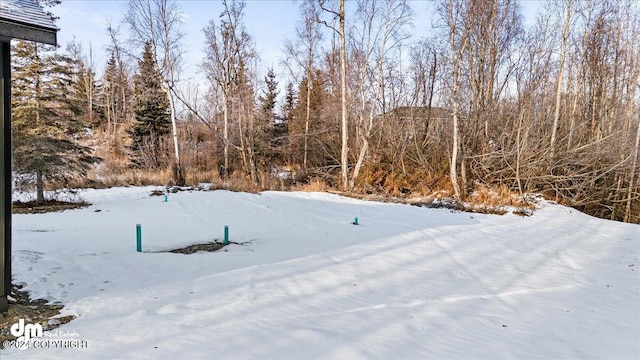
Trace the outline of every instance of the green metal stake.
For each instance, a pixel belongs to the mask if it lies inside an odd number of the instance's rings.
[[[164,197],[164,201],[162,202],[168,202],[168,194],[165,194]]]
[[[353,224],[354,225],[359,225],[358,221],[358,217],[355,217]]]
[[[226,224],[224,227],[224,241],[223,243],[224,245],[228,245],[229,243],[229,228]]]
[[[137,252],[141,252],[142,250],[142,233],[141,224],[137,224],[136,226],[137,244]]]

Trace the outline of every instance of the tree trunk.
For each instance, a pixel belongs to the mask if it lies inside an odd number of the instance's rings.
[[[308,153],[308,137],[310,121],[310,116],[311,108],[310,110],[311,92],[312,87],[311,84],[311,79],[312,75],[310,69],[308,72],[307,84],[306,107],[305,125],[304,142],[303,166],[304,171],[307,169]]]
[[[341,88],[342,122],[342,130],[341,169],[341,181],[343,190],[347,191],[349,186],[348,177],[348,123],[347,119],[346,72],[346,52],[345,19],[345,15],[344,0],[340,0],[340,39],[341,43],[340,52],[341,74]]]
[[[355,186],[355,184],[359,176],[359,173],[363,164],[364,164],[364,160],[368,151],[369,145],[369,139],[370,135],[368,134],[362,138],[363,143],[352,175],[352,179],[350,185],[351,191]]]
[[[112,93],[111,89],[107,89],[109,90],[105,92],[106,102],[106,108],[107,128],[107,134],[110,135],[111,128],[112,110],[112,101],[113,103],[112,97]]]
[[[251,179],[256,186],[259,185],[258,172],[257,166],[255,158],[255,131],[254,116],[252,113],[248,113],[249,124],[248,127],[249,127],[247,143],[248,154]],[[243,104],[243,112],[244,110],[244,106]]]
[[[631,209],[632,195],[634,188],[634,184],[635,174],[638,164],[638,153],[640,149],[640,120],[638,123],[635,142],[634,151],[628,190],[627,197],[625,213],[624,222],[631,222]]]
[[[455,4],[451,0],[446,6],[449,30],[449,44],[451,53],[452,69],[452,86],[451,93],[452,113],[453,133],[450,169],[450,179],[454,192],[454,196],[457,200],[461,199],[462,192],[458,180],[458,158],[461,145],[460,124],[459,125],[460,104],[458,91],[460,86],[461,64],[463,55],[468,44],[468,36],[467,29],[460,29],[458,26],[458,13],[461,9],[453,7],[460,6],[460,3]],[[460,39],[455,38],[459,36],[458,31],[463,31]],[[461,40],[461,44],[457,43]]]
[[[229,168],[229,136],[228,129],[229,117],[228,100],[226,94],[223,94],[223,141],[224,151],[223,149],[224,157],[224,175],[228,174]]]
[[[44,198],[44,185],[43,174],[41,170],[37,170],[36,173],[36,202],[40,204],[40,203],[44,203],[45,199]]]
[[[237,108],[237,104],[234,104],[234,114],[236,114],[238,126],[238,133],[240,144],[240,153],[242,162],[243,170],[246,175],[250,173],[249,163],[247,159],[247,154],[248,150],[246,144],[247,143],[246,138],[245,131],[243,125],[243,117],[242,113],[238,114]]]
[[[571,19],[571,10],[572,0],[568,0],[562,36],[559,70],[556,86],[555,110],[550,143],[550,158],[554,157],[556,137],[557,137],[557,131],[559,123],[561,94],[564,72],[564,66],[569,32]]]
[[[452,94],[453,122],[453,138],[452,153],[450,167],[450,178],[454,191],[454,196],[457,200],[461,198],[461,192],[458,180],[457,168],[460,136],[459,125],[459,106],[457,98],[458,86],[458,75],[454,74]]]
[[[171,89],[167,83],[163,81],[162,84],[168,98],[170,107],[170,114],[172,126],[172,134],[174,147],[175,161],[176,168],[174,174],[174,180],[177,186],[185,186],[185,179],[183,170],[181,166],[177,125],[174,102]]]

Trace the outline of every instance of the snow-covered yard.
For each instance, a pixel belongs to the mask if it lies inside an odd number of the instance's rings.
[[[86,349],[52,349],[2,350],[2,359],[44,358],[121,359],[490,359],[640,359],[640,226],[595,219],[565,207],[544,202],[532,217],[485,215],[356,200],[323,193],[266,192],[259,195],[224,191],[172,193],[165,204],[162,197],[149,197],[153,187],[84,190],[80,196],[94,205],[84,209],[36,215],[14,215],[13,267],[15,283],[24,283],[33,298],[41,297],[66,304],[62,314],[74,314],[78,318],[56,330],[72,332],[89,343]],[[164,252],[170,249],[222,238],[224,225],[229,225],[231,245],[220,251],[184,255]],[[139,222],[143,230],[143,253],[136,252],[136,227]],[[356,216],[360,225],[351,224]]]

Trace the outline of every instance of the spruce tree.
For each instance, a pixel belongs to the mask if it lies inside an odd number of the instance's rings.
[[[291,122],[293,118],[294,110],[297,104],[297,99],[295,91],[293,85],[293,83],[289,82],[286,87],[285,98],[284,103],[282,109],[282,121],[286,126]]]
[[[138,73],[134,78],[134,122],[128,132],[132,141],[130,159],[133,166],[156,168],[161,167],[166,159],[166,154],[162,154],[162,140],[170,132],[171,126],[169,103],[166,93],[162,87],[162,79],[152,53],[150,44],[146,42],[142,56],[142,58],[138,63]]]
[[[81,121],[82,109],[73,91],[74,83],[73,63],[71,58],[57,53],[55,47],[18,40],[13,47],[12,66],[13,79],[12,84],[13,136],[14,172],[28,183],[35,183],[37,202],[44,202],[45,182],[76,180],[83,179],[91,165],[99,160],[92,156],[92,149],[79,144],[76,140],[86,132],[87,126]]]
[[[264,90],[264,94],[259,97],[259,100],[261,104],[261,111],[267,120],[268,119],[269,123],[273,123],[275,121],[276,117],[275,109],[277,96],[279,92],[277,88],[278,84],[273,68],[270,68],[265,78],[266,89]]]
[[[294,111],[297,105],[297,97],[295,92],[293,83],[289,82],[285,89],[285,93],[284,102],[281,107],[281,114],[279,120],[275,125],[275,145],[281,149],[281,153],[286,154],[284,158],[286,162],[292,163],[291,138],[289,135],[289,126],[293,123]]]
[[[284,154],[286,150],[284,146],[285,142],[286,129],[283,125],[283,121],[276,111],[277,97],[279,92],[275,74],[271,67],[264,79],[266,87],[263,91],[263,94],[258,97],[259,105],[259,119],[261,126],[259,146],[261,149],[261,156],[264,158],[263,163],[283,162],[285,158]]]

